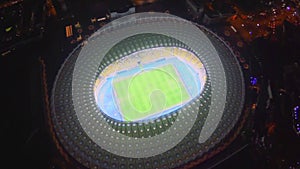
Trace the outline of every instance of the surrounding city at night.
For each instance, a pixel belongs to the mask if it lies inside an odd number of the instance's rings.
[[[3,166],[7,168],[58,169],[115,168],[177,168],[206,169],[300,169],[300,2],[295,0],[134,0],[1,0],[0,5],[0,46],[2,75],[4,79],[1,128],[4,150]]]

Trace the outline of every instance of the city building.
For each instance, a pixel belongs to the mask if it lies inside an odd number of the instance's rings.
[[[204,10],[205,2],[207,1],[201,0],[186,0],[187,8],[191,13],[191,14],[193,17],[194,18],[197,20],[198,19],[202,19]]]
[[[227,18],[228,18],[234,15],[236,12],[231,5],[231,4],[226,3],[222,3],[219,1],[215,2],[212,2],[206,3],[204,10],[204,14],[202,22],[203,24],[208,25],[223,22],[225,22]]]

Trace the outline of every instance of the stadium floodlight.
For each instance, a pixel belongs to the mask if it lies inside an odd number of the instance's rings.
[[[204,27],[175,16],[169,14],[152,12],[150,13],[138,13],[119,18],[104,26],[96,32],[84,43],[76,48],[65,61],[58,73],[53,88],[51,102],[53,127],[61,144],[70,156],[85,167],[94,168],[172,168],[188,165],[193,161],[200,164],[209,154],[216,153],[216,147],[220,147],[234,132],[241,115],[245,109],[246,85],[244,81],[244,73],[231,48],[216,35]]]

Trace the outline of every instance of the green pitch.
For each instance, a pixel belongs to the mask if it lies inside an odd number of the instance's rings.
[[[189,99],[190,97],[182,81],[176,71],[173,65],[169,64],[158,68],[148,70],[144,70],[134,75],[129,77],[121,78],[114,79],[113,84],[115,95],[116,100],[124,121],[134,121],[141,120],[156,114],[174,106],[179,105]]]

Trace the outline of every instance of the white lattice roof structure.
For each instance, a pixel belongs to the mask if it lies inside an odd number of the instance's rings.
[[[244,110],[246,93],[246,85],[244,81],[244,74],[239,62],[230,47],[216,35],[205,28],[181,18],[166,13],[137,13],[120,18],[109,23],[93,34],[87,41],[80,45],[71,53],[62,66],[56,78],[52,93],[51,104],[52,112],[51,112],[54,129],[62,146],[73,159],[88,168],[174,168],[179,167],[201,158],[220,147],[235,129]],[[163,46],[183,48],[195,54],[202,62],[207,75],[207,79],[202,92],[185,106],[177,110],[170,115],[161,117],[148,123],[130,123],[120,122],[106,116],[96,105],[94,93],[95,78],[109,65],[119,59],[139,50]],[[131,42],[123,43],[127,38],[131,38]],[[139,133],[137,136],[131,133]]]

